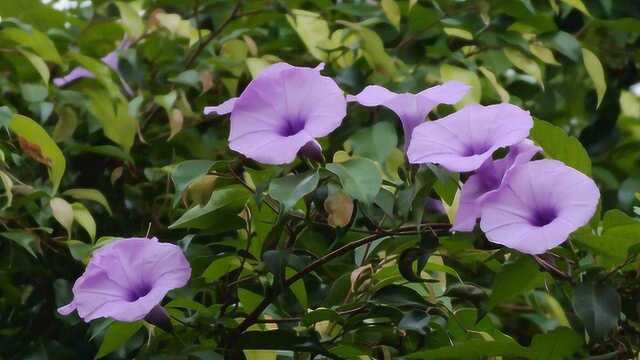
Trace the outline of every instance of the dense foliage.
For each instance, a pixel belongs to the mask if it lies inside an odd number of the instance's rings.
[[[392,0],[370,1],[293,0],[196,0],[78,1],[2,0],[0,6],[0,178],[2,185],[0,225],[0,359],[114,358],[187,359],[237,358],[258,359],[520,358],[533,359],[634,359],[640,350],[640,88],[640,8],[636,1],[592,0]],[[416,92],[453,79],[471,86],[463,101],[435,108],[428,117],[438,120],[470,103],[493,104],[507,101],[529,111],[536,120],[528,137],[544,150],[536,156],[559,160],[595,180],[601,192],[598,210],[589,223],[572,233],[568,241],[542,254],[530,255],[490,242],[478,226],[471,232],[450,232],[460,200],[460,187],[469,175],[407,162],[403,127],[392,110],[349,103],[347,116],[330,136],[319,138],[324,158],[299,156],[290,164],[266,166],[229,149],[229,117],[203,114],[203,109],[237,96],[267,67],[279,61],[312,68],[323,62],[322,74],[332,78],[346,94],[357,94],[367,85],[378,84],[396,92]],[[61,316],[56,309],[71,302],[73,282],[83,273],[94,251],[127,237],[154,237],[180,247],[192,270],[187,286],[174,282],[161,304],[171,321],[96,319],[86,324],[78,315]],[[180,258],[165,263],[168,267],[181,265]]]

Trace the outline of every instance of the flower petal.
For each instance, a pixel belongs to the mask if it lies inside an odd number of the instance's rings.
[[[237,98],[232,98],[227,100],[219,105],[215,106],[209,106],[205,107],[203,112],[205,116],[214,113],[218,115],[224,115],[232,112],[235,104],[237,100]]]

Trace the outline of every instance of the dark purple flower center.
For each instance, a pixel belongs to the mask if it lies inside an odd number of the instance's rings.
[[[286,137],[295,135],[299,133],[300,131],[304,129],[305,125],[305,119],[298,117],[287,117],[284,122],[282,126],[278,129],[278,133],[282,136],[286,136]]]
[[[129,289],[127,296],[127,301],[132,302],[133,302],[145,296],[151,291],[152,287],[152,286],[147,283],[143,283],[131,289]]]
[[[530,220],[530,224],[534,226],[541,227],[546,225],[550,223],[557,218],[557,211],[550,207],[544,207],[536,210]]]
[[[491,145],[485,143],[481,143],[479,144],[473,144],[467,145],[465,149],[464,148],[463,156],[470,156],[482,154],[491,148]]]

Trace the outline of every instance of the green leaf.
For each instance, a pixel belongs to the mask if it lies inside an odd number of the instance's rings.
[[[533,128],[530,133],[531,139],[541,146],[548,157],[564,162],[565,164],[578,170],[587,175],[591,175],[591,161],[587,152],[577,138],[567,135],[564,130],[545,121],[535,119]]]
[[[14,242],[28,252],[34,257],[36,257],[36,253],[39,252],[39,239],[34,235],[30,233],[18,231],[12,231],[8,232],[0,232],[0,236],[1,236]]]
[[[621,310],[621,301],[614,285],[610,282],[601,282],[594,280],[588,280],[579,284],[574,290],[573,304],[576,314],[581,320],[590,336],[594,338],[601,338],[607,336],[612,329],[617,325]]]
[[[470,103],[478,103],[482,96],[482,88],[478,77],[475,72],[470,71],[466,69],[447,64],[443,64],[440,68],[441,81],[444,82],[454,80],[462,82],[471,86],[471,89],[460,102],[454,105],[455,109],[459,109]]]
[[[582,0],[561,0],[561,1],[578,10],[588,16],[590,16],[590,14],[587,9]]]
[[[105,97],[104,101],[108,101],[109,97],[116,98],[121,98],[120,90],[112,78],[112,72],[110,68],[100,61],[76,52],[71,52],[67,55],[71,60],[75,61],[92,73],[98,81],[108,92],[109,96],[105,96],[105,94],[99,93],[98,96]],[[92,91],[88,95],[92,97],[97,94]]]
[[[132,336],[136,334],[143,325],[143,321],[132,322],[134,323],[115,322],[110,325],[105,334],[104,338],[96,356],[95,359],[101,358],[109,354],[123,346]]]
[[[508,104],[510,98],[509,94],[499,83],[495,75],[490,70],[483,66],[478,67],[478,69],[489,81],[496,92],[499,96],[501,101]]]
[[[24,100],[31,103],[41,103],[46,99],[48,95],[48,91],[47,87],[35,84],[23,83],[20,86],[21,95]]]
[[[264,297],[248,290],[239,287],[238,292],[238,297],[242,305],[243,309],[246,313],[250,313],[257,308],[257,307],[264,298]]]
[[[522,293],[536,288],[544,283],[544,274],[538,270],[536,263],[529,256],[521,256],[515,263],[511,263],[504,265],[500,272],[495,276],[492,289],[493,290],[489,298],[488,308],[491,308]]]
[[[393,58],[386,52],[383,41],[376,32],[359,24],[340,20],[335,23],[343,24],[356,32],[361,40],[361,47],[368,62],[373,69],[375,71],[387,77],[394,77],[397,71]]]
[[[175,192],[173,206],[176,206],[184,191],[193,183],[202,176],[207,174],[211,168],[215,163],[214,161],[206,160],[187,160],[176,165],[171,172],[171,177],[175,186]]]
[[[37,55],[25,50],[19,49],[18,51],[29,60],[36,70],[41,77],[45,85],[48,85],[50,78],[50,72],[48,67],[44,61],[41,57]]]
[[[600,259],[606,267],[611,268],[625,261],[630,248],[640,243],[640,222],[639,222],[618,209],[608,210],[604,215],[602,225],[602,231],[598,234],[593,233],[591,229],[586,227],[580,229],[572,235],[572,238],[578,246],[585,247],[604,259]]]
[[[250,196],[250,192],[242,186],[237,185],[233,185],[212,192],[211,196],[207,204],[203,206],[197,205],[185,212],[179,219],[169,226],[169,229],[187,228],[206,229],[212,227],[217,224],[215,220],[224,220],[224,215],[236,215],[241,211]]]
[[[128,113],[128,104],[121,99],[117,99],[114,104],[108,95],[103,92],[95,91],[87,91],[90,99],[89,109],[94,116],[98,119],[103,128],[105,136],[120,146],[125,152],[129,153],[134,142],[137,130],[137,121]]]
[[[349,146],[352,148],[354,156],[363,157],[376,161],[380,164],[384,164],[386,160],[398,143],[397,133],[393,124],[387,121],[379,122],[372,126],[358,131],[350,137],[345,147]]]
[[[548,360],[559,360],[568,359],[578,351],[579,351],[583,344],[582,337],[568,327],[559,327],[545,334],[538,334],[533,339],[530,347],[536,354],[536,358]]]
[[[63,63],[62,59],[56,48],[54,43],[43,33],[33,28],[30,33],[22,29],[14,27],[6,28],[0,31],[0,37],[12,41],[18,45],[30,48],[43,59],[57,64],[62,65]]]
[[[120,1],[116,1],[115,3],[119,10],[123,23],[124,27],[131,38],[136,39],[142,36],[144,32],[144,24],[142,19],[140,16],[130,4]]]
[[[604,74],[604,70],[600,61],[596,55],[592,52],[586,48],[582,48],[582,52],[584,64],[585,67],[594,84],[596,91],[598,100],[597,101],[597,108],[601,103],[607,88],[605,77]]]
[[[74,220],[82,226],[87,232],[93,241],[95,240],[96,232],[96,224],[91,214],[88,210],[83,204],[79,203],[74,203],[71,205],[73,212],[73,216]]]
[[[234,255],[226,255],[213,260],[205,270],[202,275],[206,282],[212,282],[217,280],[226,274],[239,268],[241,264],[241,259]]]
[[[107,200],[103,194],[99,191],[95,189],[85,188],[73,188],[75,189],[70,189],[63,192],[62,195],[71,197],[78,200],[89,200],[94,201],[98,203],[104,207],[110,215],[113,215],[111,209]]]
[[[288,22],[298,35],[299,36],[311,55],[318,60],[323,61],[327,61],[328,57],[328,53],[322,49],[327,49],[329,41],[330,32],[328,24],[319,14],[304,10],[294,9],[290,11],[292,15],[286,16]]]
[[[504,48],[504,53],[510,62],[519,69],[526,73],[530,75],[539,83],[544,91],[544,86],[541,67],[535,61],[529,58],[524,54],[518,50],[511,48]]]
[[[82,262],[86,264],[90,256],[94,250],[93,245],[81,241],[75,240],[67,240],[66,243],[69,250],[73,258],[78,261]]]
[[[401,14],[400,8],[395,0],[381,0],[380,4],[383,11],[390,23],[398,29],[400,28]]]
[[[305,286],[303,279],[299,279],[288,287],[292,292],[302,307],[306,310],[309,307],[307,294]],[[285,274],[286,278],[290,278],[298,272],[294,269],[286,266],[285,270]]]
[[[49,135],[38,123],[27,117],[18,114],[14,114],[10,124],[11,131],[28,143],[30,151],[35,151],[41,158],[41,162],[47,165],[49,172],[49,177],[53,185],[53,192],[56,193],[59,186],[66,167],[66,161],[64,156],[60,149]]]
[[[572,35],[566,32],[558,31],[550,40],[550,45],[558,51],[564,55],[571,59],[575,62],[579,62],[581,57],[581,46],[579,41]]]
[[[285,211],[287,211],[295,206],[297,202],[303,198],[306,195],[314,191],[318,185],[319,179],[319,175],[317,171],[313,171],[294,175],[288,175],[284,177],[275,179],[270,182],[269,187],[268,194],[273,198],[281,203]]]
[[[352,197],[366,204],[371,204],[375,199],[380,189],[382,182],[380,171],[372,160],[361,158],[356,159],[351,159],[342,163],[331,163],[326,165],[326,169],[337,175],[341,182],[344,191]]]
[[[154,102],[161,106],[167,113],[167,114],[170,112],[174,105],[177,99],[177,92],[174,90],[164,95],[156,95],[154,98]]]
[[[501,356],[517,358],[532,358],[530,352],[524,347],[513,340],[506,340],[490,341],[475,339],[470,340],[458,343],[450,347],[445,347],[413,353],[407,356],[408,359],[474,359]]]
[[[374,303],[400,307],[413,307],[424,308],[428,303],[426,299],[414,290],[406,286],[397,285],[393,284],[385,287],[379,290],[371,297],[370,301]]]

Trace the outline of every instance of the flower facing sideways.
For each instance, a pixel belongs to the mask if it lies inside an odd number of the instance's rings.
[[[511,170],[516,166],[527,162],[532,159],[535,154],[542,150],[530,140],[526,139],[520,143],[510,147],[508,153],[504,158],[496,160],[490,159],[486,160],[476,172],[466,180],[462,187],[460,195],[460,201],[455,220],[451,230],[456,231],[472,231],[480,214],[482,205],[491,199],[491,197],[503,188],[507,182]]]
[[[395,93],[377,85],[370,85],[365,88],[358,94],[354,96],[348,95],[347,101],[356,101],[362,105],[371,107],[376,106],[383,106],[393,111],[399,118],[403,126],[405,141],[405,150],[408,145],[414,128],[422,123],[426,120],[426,116],[439,104],[454,104],[460,101],[466,94],[470,90],[470,86],[460,82],[454,81],[450,81],[441,85],[435,86],[422,91],[416,94],[408,93]]]
[[[508,182],[481,210],[480,226],[488,240],[528,254],[540,254],[564,242],[573,231],[586,224],[595,213],[600,195],[597,187],[591,178],[555,160],[537,160],[514,167],[510,172]]]
[[[259,162],[267,164],[283,164],[293,162],[297,154],[302,151],[314,155],[320,154],[320,146],[315,139],[326,136],[339,126],[346,114],[346,102],[343,92],[332,79],[321,75],[322,65],[314,69],[294,66],[284,63],[277,63],[267,68],[249,84],[238,98],[228,100],[220,105],[204,108],[204,114],[222,114],[231,113],[229,143],[231,149]]]
[[[108,317],[120,321],[131,322],[145,319],[148,315],[157,313],[157,307],[168,291],[185,286],[191,276],[191,269],[181,249],[175,245],[167,243],[161,243],[155,238],[129,238],[112,242],[94,252],[83,275],[77,279],[73,287],[73,299],[71,303],[58,309],[59,314],[67,315],[76,310],[81,318],[86,322],[103,317]]]
[[[433,163],[438,164],[450,171],[463,172],[477,170],[499,148],[514,145],[525,139],[533,125],[533,120],[529,113],[514,105],[503,103],[494,105],[485,106],[477,104],[468,105],[456,112],[438,120],[426,122],[416,127],[412,135],[407,154],[410,163]]]

